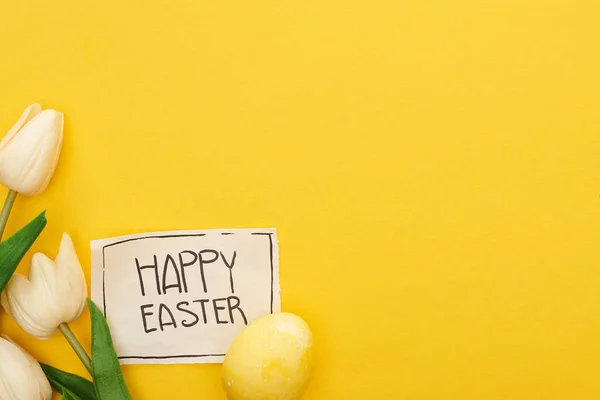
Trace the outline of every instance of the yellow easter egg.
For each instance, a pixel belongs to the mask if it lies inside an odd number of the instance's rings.
[[[309,384],[313,369],[312,347],[313,343],[312,333],[306,322],[296,315],[288,313],[278,313],[261,317],[246,327],[236,338],[228,350],[223,366],[222,383],[229,400],[297,400],[301,398]]]

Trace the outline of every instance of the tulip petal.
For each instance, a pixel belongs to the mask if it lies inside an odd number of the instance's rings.
[[[4,400],[50,400],[52,395],[50,386],[42,371],[38,362],[20,347],[6,339],[0,337],[0,398]]]
[[[41,112],[23,126],[17,133],[12,136],[5,146],[0,148],[0,181],[11,189],[27,195],[34,195],[44,190],[49,182],[54,172],[62,144],[64,119],[62,113],[49,109]]]
[[[14,274],[1,296],[2,305],[18,324],[23,329],[32,335],[42,339],[46,339],[52,336],[60,322],[58,317],[53,311],[53,307],[48,307],[52,302],[52,298],[40,285],[30,281],[24,276],[20,274]]]
[[[0,142],[0,149],[7,145],[18,131],[31,120],[43,110],[40,104],[35,103],[26,108],[19,119],[7,133]]]
[[[56,169],[60,155],[62,147],[64,126],[64,114],[59,112],[58,111],[57,120],[58,118],[57,128],[60,133],[58,141],[56,145],[53,153],[54,157],[50,164],[46,178],[42,184],[34,194],[38,194],[46,189]]]
[[[61,313],[61,320],[65,322],[69,322],[78,318],[81,314],[85,306],[85,302],[87,295],[87,284],[71,238],[68,234],[64,233],[63,234],[56,262],[57,284],[56,293]],[[81,301],[74,301],[77,299]]]
[[[28,361],[24,355],[11,343],[4,339],[0,339],[0,380],[2,383],[0,386],[0,398],[8,400],[31,399],[34,387],[34,382],[27,367]]]
[[[31,371],[33,377],[37,383],[38,388],[43,399],[51,399],[52,393],[52,389],[50,384],[41,366],[36,359],[16,343],[9,337],[5,335],[2,335],[3,338],[11,342],[15,346],[20,349],[25,356],[29,362]]]

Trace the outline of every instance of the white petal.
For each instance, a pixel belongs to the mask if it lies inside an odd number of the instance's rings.
[[[24,354],[28,361],[32,375],[36,382],[42,399],[51,399],[52,395],[52,389],[38,361],[25,350],[16,343],[9,337],[6,335],[2,335],[2,339],[3,338],[11,343],[20,350]]]
[[[44,190],[48,184],[54,172],[62,144],[64,118],[62,114],[53,110],[44,110],[24,125],[17,133],[12,135],[5,145],[0,148],[0,182],[11,189],[27,195],[34,195]]]
[[[42,111],[42,106],[36,103],[31,105],[24,111],[19,119],[11,129],[7,133],[0,142],[0,149],[7,145],[14,136],[21,128],[38,114]]]
[[[61,310],[56,297],[57,277],[54,262],[40,252],[33,256],[30,268],[29,279],[19,274],[14,274],[1,296],[2,305],[22,328],[29,333],[41,339],[46,339],[53,335],[61,321]]]
[[[39,368],[39,364],[32,358],[17,346],[4,338],[0,338],[0,399],[5,400],[31,400],[50,399],[51,391],[47,379],[43,383],[38,370],[34,370],[34,364]]]
[[[61,309],[61,318],[62,322],[70,322],[78,318],[81,314],[84,308],[87,295],[87,286],[85,278],[72,241],[69,235],[64,232],[61,242],[59,252],[56,258],[57,282],[56,292]]]
[[[53,149],[53,153],[54,157],[51,159],[51,163],[47,171],[45,179],[41,186],[39,186],[35,192],[20,192],[32,196],[40,193],[46,189],[51,179],[54,174],[60,155],[62,147],[63,136],[64,126],[64,114],[60,112],[56,112],[56,120],[57,118],[56,128],[58,131],[58,141]]]

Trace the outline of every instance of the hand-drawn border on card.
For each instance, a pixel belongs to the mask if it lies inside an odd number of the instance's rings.
[[[132,241],[147,239],[164,238],[191,237],[201,237],[207,235],[203,233],[201,234],[183,234],[161,235],[146,236],[137,238],[132,238],[105,245],[102,248],[102,290],[103,312],[106,319],[107,313],[106,309],[105,280],[105,250],[106,248]],[[254,232],[250,235],[263,236],[268,236],[269,242],[270,259],[271,279],[271,287],[270,310],[271,314],[273,314],[274,297],[274,246],[272,237],[273,233],[271,232]],[[164,359],[187,358],[220,357],[224,357],[226,354],[204,354],[200,355],[184,355],[162,356],[119,356],[118,359]],[[235,235],[235,233],[229,232],[222,232],[221,235]]]

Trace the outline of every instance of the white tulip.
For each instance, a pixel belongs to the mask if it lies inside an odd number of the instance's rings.
[[[32,196],[45,190],[53,174],[57,164],[62,144],[64,120],[63,114],[51,109],[43,110],[39,104],[33,104],[26,109],[18,121],[8,132],[0,142],[0,182],[13,191]]]
[[[71,322],[80,316],[84,308],[87,294],[87,284],[71,239],[65,232],[62,237],[59,251],[55,261],[40,253],[33,254],[29,275],[29,279],[19,274],[14,274],[1,296],[1,304],[25,331],[41,339],[46,339],[53,335],[60,324]]]
[[[30,355],[18,346],[10,341],[0,337],[0,399],[5,400],[50,400],[52,397],[52,389],[38,362]]]

